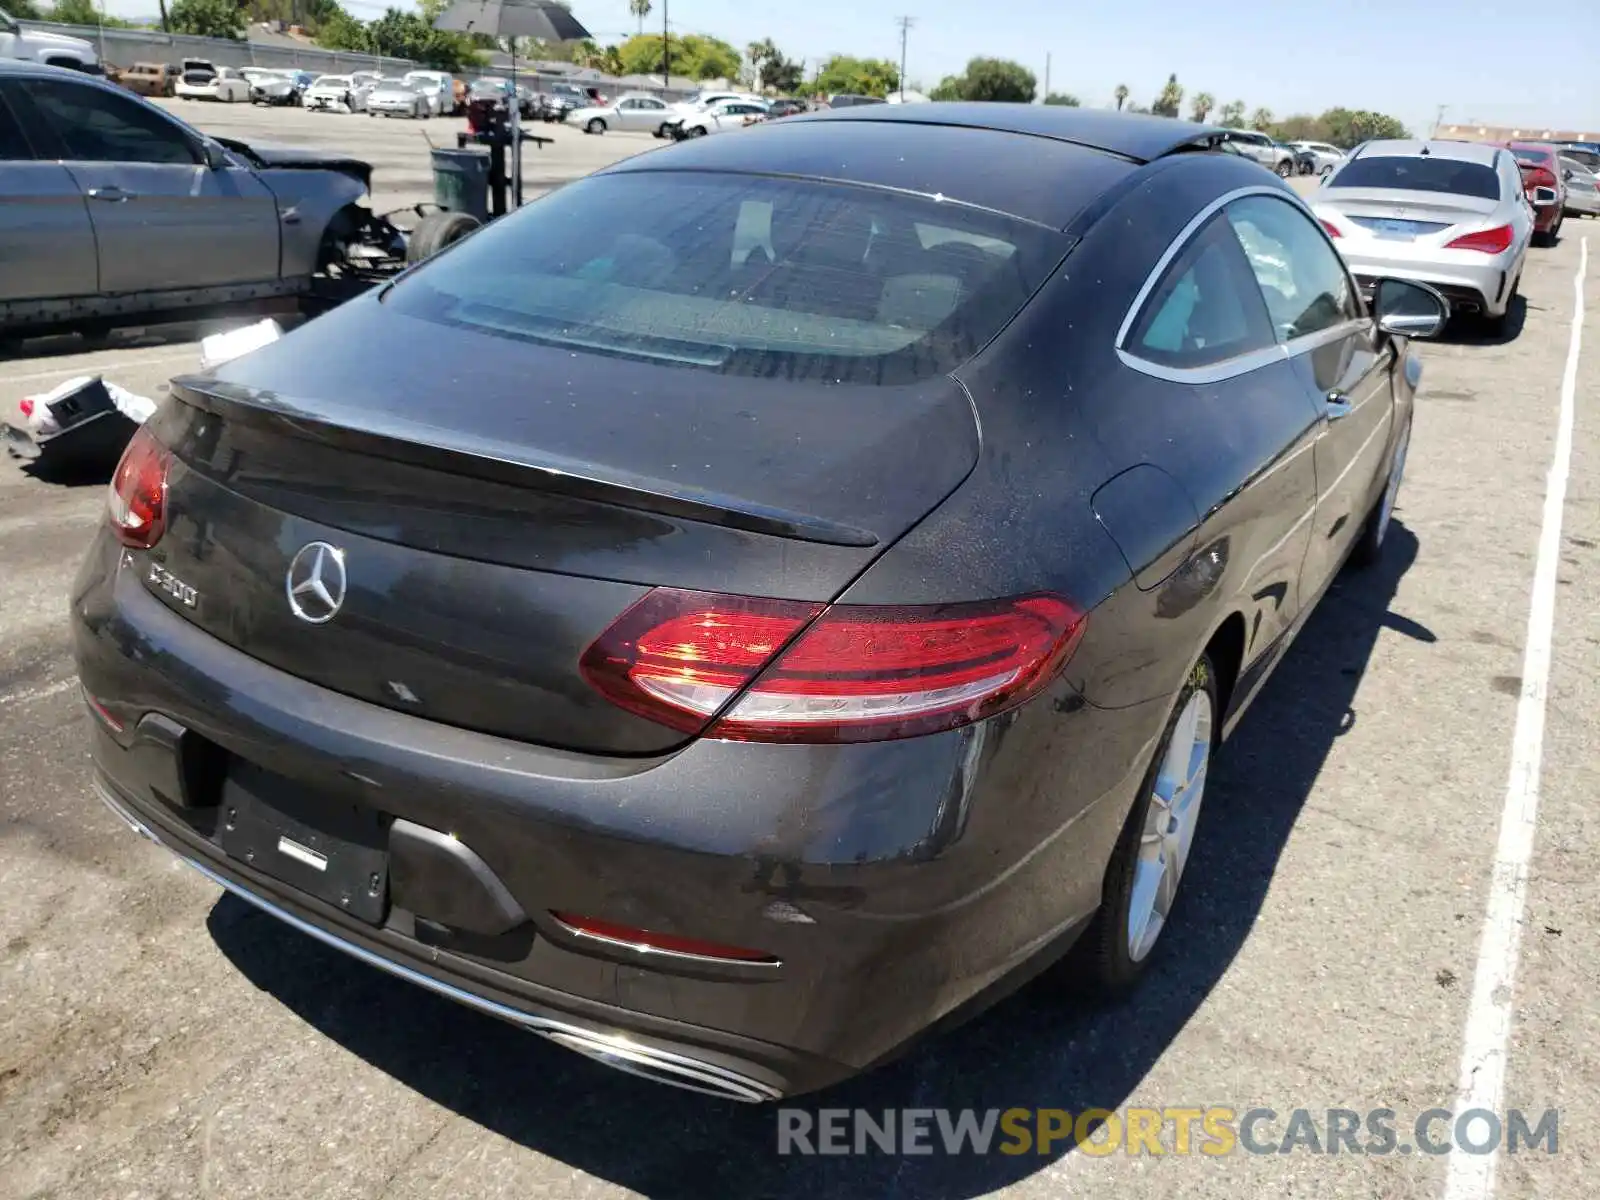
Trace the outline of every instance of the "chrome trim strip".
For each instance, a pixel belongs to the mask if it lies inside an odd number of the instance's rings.
[[[1132,326],[1144,303],[1169,265],[1185,247],[1195,232],[1221,208],[1243,197],[1257,194],[1275,196],[1282,199],[1284,195],[1280,188],[1267,185],[1252,185],[1226,193],[1210,202],[1189,221],[1169,245],[1142,285],[1119,328],[1115,341],[1115,348],[1122,350]]]
[[[1367,317],[1357,317],[1309,334],[1302,335],[1282,344],[1287,358],[1291,359],[1305,353],[1313,351],[1342,338],[1362,332],[1372,326],[1372,319]]]
[[[1125,366],[1150,376],[1171,382],[1195,385],[1216,383],[1248,373],[1287,359],[1284,343],[1275,344],[1213,363],[1195,367],[1169,367],[1140,357],[1120,347],[1116,349],[1117,356]]]
[[[421,973],[311,924],[164,843],[126,808],[100,779],[94,779],[94,789],[103,803],[135,832],[164,848],[217,886],[297,930],[364,963],[478,1011],[511,1022],[613,1068],[682,1089],[748,1103],[771,1102],[782,1097],[780,1089],[720,1066],[637,1042],[622,1034],[606,1034],[547,1018],[535,1016]]]

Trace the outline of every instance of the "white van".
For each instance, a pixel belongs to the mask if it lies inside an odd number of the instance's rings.
[[[414,70],[403,75],[403,82],[416,86],[427,98],[433,115],[449,115],[453,112],[455,103],[455,82],[452,76],[445,72],[429,70]]]

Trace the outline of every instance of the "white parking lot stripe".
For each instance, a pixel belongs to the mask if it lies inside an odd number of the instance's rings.
[[[1562,380],[1556,442],[1547,485],[1531,601],[1510,768],[1461,1059],[1457,1114],[1478,1108],[1498,1113],[1503,1100],[1507,1056],[1513,1013],[1513,993],[1540,794],[1540,776],[1563,514],[1572,454],[1577,371],[1581,352],[1587,251],[1587,238],[1580,243],[1579,267],[1574,281],[1575,304],[1568,355]],[[1498,1153],[1467,1154],[1456,1151],[1449,1158],[1444,1200],[1484,1200],[1493,1195]]]

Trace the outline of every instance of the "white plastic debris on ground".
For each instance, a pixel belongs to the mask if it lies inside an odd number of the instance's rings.
[[[201,341],[201,369],[206,370],[233,360],[278,340],[282,337],[282,329],[275,320],[268,318],[253,325],[209,336]]]
[[[52,436],[61,431],[51,407],[53,403],[80,390],[99,379],[116,408],[131,421],[142,425],[156,410],[156,401],[131,392],[98,376],[85,375],[69,379],[47,392],[23,397],[17,402],[15,416],[8,422],[25,431],[36,440]]]

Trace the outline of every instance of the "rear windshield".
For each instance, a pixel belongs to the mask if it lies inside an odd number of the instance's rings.
[[[1512,148],[1511,153],[1515,156],[1519,163],[1535,166],[1548,166],[1553,157],[1551,152],[1533,148]]]
[[[947,372],[979,350],[1022,307],[1063,255],[1066,239],[1050,230],[966,206],[859,187],[727,174],[633,172],[598,176],[564,187],[511,217],[489,225],[398,284],[385,299],[410,315],[513,338],[736,375],[889,385]]]
[[[1489,199],[1500,199],[1500,178],[1491,166],[1439,157],[1378,156],[1358,158],[1348,163],[1335,174],[1327,186],[1331,188],[1374,188],[1446,193]]]

